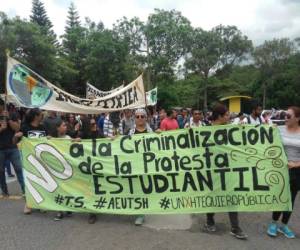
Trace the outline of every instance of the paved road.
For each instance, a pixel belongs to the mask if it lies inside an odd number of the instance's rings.
[[[59,222],[53,221],[54,213],[51,212],[43,213],[36,212],[30,215],[23,215],[24,199],[6,200],[0,198],[0,250],[18,249],[27,250],[66,250],[70,249],[74,250],[81,249],[86,250],[95,249],[99,249],[103,250],[110,249],[146,250],[150,249],[161,250],[215,249],[240,249],[250,249],[252,250],[277,249],[283,250],[294,249],[300,250],[300,195],[299,193],[294,213],[291,219],[291,224],[299,238],[290,240],[281,236],[275,239],[268,237],[265,232],[267,224],[270,218],[270,213],[242,213],[240,216],[240,223],[245,232],[249,235],[249,239],[245,241],[235,239],[229,233],[229,226],[227,214],[217,214],[216,218],[219,231],[213,235],[203,232],[202,227],[205,218],[204,214],[190,217],[186,216],[187,220],[182,221],[183,229],[160,229],[164,223],[172,225],[170,218],[156,217],[147,217],[148,221],[144,227],[137,227],[133,225],[134,216],[121,216],[99,215],[96,224],[90,226],[87,222],[87,215],[83,214],[75,214],[70,218],[66,218]],[[10,193],[16,195],[20,192],[17,183],[12,181],[9,185]],[[173,226],[179,223],[177,220]],[[187,228],[186,229],[186,225],[191,225]]]

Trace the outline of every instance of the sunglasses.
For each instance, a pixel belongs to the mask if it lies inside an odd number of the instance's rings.
[[[292,117],[292,115],[288,114],[287,113],[285,117],[287,118],[285,119],[291,119]]]
[[[146,117],[143,115],[136,115],[135,118],[138,119],[144,119]]]
[[[95,123],[90,123],[91,126],[92,124],[92,126],[97,124]]]

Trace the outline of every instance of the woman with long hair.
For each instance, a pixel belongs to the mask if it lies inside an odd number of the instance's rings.
[[[285,118],[285,126],[279,127],[282,140],[284,146],[288,161],[288,165],[290,176],[290,185],[292,206],[294,206],[295,199],[297,194],[300,189],[300,107],[293,106],[288,108]],[[288,238],[295,238],[294,232],[288,227],[288,223],[292,212],[288,211],[282,212],[273,212],[272,217],[272,222],[269,224],[267,232],[268,236],[276,237],[278,232],[282,233]],[[281,216],[281,225],[277,224]]]

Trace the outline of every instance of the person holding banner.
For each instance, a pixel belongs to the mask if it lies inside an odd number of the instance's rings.
[[[227,108],[227,107],[222,104],[217,104],[213,109],[211,118],[212,122],[211,125],[214,126],[224,125],[229,123],[230,119],[230,114]],[[228,213],[231,225],[231,230],[230,234],[234,236],[239,239],[245,239],[248,237],[242,230],[239,226],[238,216],[238,212],[230,212]],[[216,227],[214,217],[215,213],[207,213],[207,221],[204,227],[206,231],[210,232],[214,232],[217,230]]]
[[[40,109],[35,108],[28,110],[28,111],[25,116],[24,122],[22,123],[20,132],[19,132],[14,135],[15,140],[18,141],[24,136],[30,138],[38,138],[45,137],[46,135],[46,130],[44,127],[41,123],[43,119],[43,115]],[[32,210],[32,209],[25,204],[24,210],[24,214],[31,214]]]
[[[68,135],[67,134],[67,127],[65,122],[61,119],[60,119],[56,121],[55,126],[55,130],[53,136],[53,137],[60,138],[70,139],[72,138]],[[60,221],[64,216],[64,212],[60,211],[58,211],[54,219],[56,221]],[[68,216],[71,216],[72,212],[66,212],[67,217]]]
[[[147,122],[147,113],[145,109],[137,109],[135,112],[135,124],[134,128],[129,131],[129,135],[147,133],[151,133],[152,131],[152,130]],[[135,221],[135,225],[139,226],[143,224],[145,219],[145,216],[143,215],[139,215],[136,219]]]
[[[294,206],[295,199],[297,194],[300,189],[300,107],[291,106],[293,107],[288,108],[285,119],[286,126],[279,127],[283,143],[288,160],[288,166],[290,170],[290,185],[292,206]],[[267,233],[269,236],[276,237],[278,232],[282,233],[288,238],[295,238],[295,234],[287,225],[291,216],[292,212],[288,211],[283,212],[273,212],[272,217],[272,221],[268,227]],[[278,221],[281,216],[281,225],[278,225]]]
[[[8,197],[9,195],[6,181],[5,174],[4,164],[5,160],[9,160],[13,165],[19,183],[23,194],[25,193],[25,187],[23,174],[22,169],[22,165],[21,156],[16,144],[15,144],[13,140],[15,133],[19,131],[20,127],[20,122],[16,114],[9,115],[5,108],[5,102],[0,98],[0,184],[2,191],[3,196]]]

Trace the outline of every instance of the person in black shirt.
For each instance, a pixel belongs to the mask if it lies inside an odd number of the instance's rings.
[[[15,136],[16,140],[18,140],[23,136],[27,137],[28,138],[37,138],[44,137],[47,135],[44,127],[41,123],[43,119],[43,115],[40,109],[34,108],[36,109],[32,109],[28,110],[25,116],[24,122],[21,126],[21,128],[20,132],[16,133]],[[24,210],[24,214],[30,214],[33,210],[25,204]]]
[[[218,104],[216,105],[215,105],[212,112],[211,121],[211,125],[214,126],[218,126],[228,124],[230,120],[230,114],[227,108],[227,107],[222,104]],[[229,217],[231,226],[231,230],[230,234],[234,236],[239,239],[245,239],[248,237],[242,230],[239,225],[238,214],[237,212],[228,212]],[[204,227],[208,232],[215,232],[216,230],[215,222],[214,217],[215,213],[207,213],[207,221]]]
[[[86,117],[82,119],[82,126],[80,132],[79,130],[79,134],[81,139],[95,139],[103,137],[104,136],[101,136],[97,127],[97,124],[95,119],[94,118],[90,118]],[[93,224],[96,222],[97,218],[96,214],[93,213],[89,213],[88,222],[89,224]]]
[[[137,109],[135,112],[135,123],[134,128],[130,130],[129,135],[147,133],[151,133],[152,131],[152,130],[147,122],[147,111],[146,113],[145,109]],[[140,215],[136,217],[135,221],[135,225],[138,226],[142,225],[144,223],[145,217],[144,215]]]
[[[16,114],[9,115],[5,109],[5,105],[4,101],[0,98],[0,185],[4,196],[9,196],[5,175],[4,163],[6,159],[12,163],[23,193],[23,195],[25,191],[25,187],[23,174],[22,169],[22,165],[20,153],[15,143],[13,143],[14,134],[19,131],[20,127],[20,122],[18,119]]]
[[[37,138],[44,137],[47,135],[45,127],[41,123],[43,119],[43,115],[40,109],[35,108],[35,109],[28,110],[30,111],[26,114],[25,120],[21,127],[21,131],[23,134],[23,136],[30,138]]]

